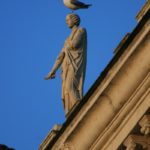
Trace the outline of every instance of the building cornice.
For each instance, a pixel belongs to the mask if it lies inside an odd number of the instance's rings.
[[[137,15],[136,18],[138,22],[141,21],[141,20],[143,17],[147,12],[150,8],[150,0],[147,0],[147,1],[143,7]]]

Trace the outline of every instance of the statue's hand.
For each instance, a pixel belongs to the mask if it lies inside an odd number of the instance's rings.
[[[70,39],[68,39],[70,38],[66,39],[65,43],[65,47],[70,47]]]
[[[72,44],[72,41],[68,38],[67,40],[66,38],[65,44],[65,48],[73,50],[74,48]]]
[[[68,37],[65,41],[66,46],[68,43],[69,40],[70,42],[70,39]]]
[[[55,77],[55,72],[50,72],[44,79],[47,80],[56,78]]]

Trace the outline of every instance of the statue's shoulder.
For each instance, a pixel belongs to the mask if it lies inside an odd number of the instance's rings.
[[[83,27],[81,27],[77,30],[82,33],[86,33],[86,29]]]

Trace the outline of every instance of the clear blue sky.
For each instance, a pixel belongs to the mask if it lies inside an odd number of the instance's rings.
[[[18,150],[37,150],[39,146],[46,136],[54,124],[62,124],[65,120],[63,107],[61,99],[61,85],[60,70],[58,72],[55,80],[47,81],[43,79],[50,70],[63,45],[64,41],[70,32],[65,23],[65,17],[70,11],[63,5],[62,0],[0,0],[0,143],[5,144]],[[90,9],[76,11],[80,16],[82,21],[81,26],[86,27],[88,34],[88,59],[85,86],[85,94],[114,55],[113,51],[127,32],[131,32],[137,23],[135,17],[138,12],[145,2],[145,0],[114,0],[116,1],[108,0],[83,0],[83,2],[94,4]]]

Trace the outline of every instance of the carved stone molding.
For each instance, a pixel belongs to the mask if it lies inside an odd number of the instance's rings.
[[[150,1],[148,0],[147,1],[145,4],[136,17],[137,21],[139,22],[150,8]]]
[[[139,123],[140,127],[141,125],[141,130],[140,130],[142,134],[147,135],[149,135],[150,133],[150,115],[144,115],[144,116]]]
[[[39,150],[46,150],[47,145],[48,147],[49,141],[53,140],[56,135],[61,128],[62,126],[57,124],[55,125],[54,126],[50,132],[41,145],[40,144]]]
[[[74,145],[73,147],[72,143],[68,142],[64,144],[60,150],[75,150]]]
[[[137,143],[138,144],[142,146],[144,150],[150,150],[150,137],[146,136],[134,135],[129,135],[126,140],[125,139],[124,145],[126,148],[126,150],[136,150]]]

